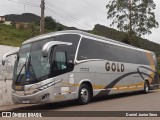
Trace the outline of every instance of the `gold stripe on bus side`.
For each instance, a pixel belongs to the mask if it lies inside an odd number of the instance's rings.
[[[92,85],[93,89],[93,90],[106,89],[107,90],[108,89],[119,90],[125,90],[138,89],[144,86],[144,82],[140,82],[136,84],[122,85],[115,86],[112,88],[105,88],[106,86],[99,85],[95,84]],[[67,82],[63,82],[63,84],[67,84],[73,86],[78,87],[81,85],[79,84],[70,84]],[[134,86],[136,87],[133,87]],[[124,89],[122,89],[122,88],[123,88]]]
[[[136,84],[123,85],[119,86],[115,86],[112,88],[118,88],[114,90],[136,90],[144,86],[144,83],[142,82],[140,82]]]

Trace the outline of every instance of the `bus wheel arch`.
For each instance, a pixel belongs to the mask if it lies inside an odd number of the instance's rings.
[[[144,92],[145,94],[149,93],[150,88],[148,79],[145,79],[144,84]]]
[[[78,100],[79,104],[84,105],[84,104],[88,104],[93,96],[93,90],[91,82],[87,81],[83,81],[80,85],[78,92]]]

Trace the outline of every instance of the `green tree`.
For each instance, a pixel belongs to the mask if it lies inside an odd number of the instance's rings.
[[[61,31],[64,30],[63,26],[61,24],[59,27],[58,25],[57,31]]]
[[[127,32],[127,39],[130,41],[132,41],[134,36],[141,36],[147,34],[151,34],[151,30],[152,28],[156,28],[158,27],[158,23],[155,18],[155,15],[153,11],[154,10],[156,6],[153,0],[111,0],[107,6],[106,4],[106,6],[108,13],[107,18],[113,20],[111,24],[111,26],[115,25],[115,23],[120,31]]]
[[[53,32],[56,28],[56,22],[52,17],[48,16],[49,17],[45,17],[45,28],[48,30],[52,30]]]

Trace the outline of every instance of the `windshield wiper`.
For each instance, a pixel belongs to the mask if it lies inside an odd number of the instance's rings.
[[[22,78],[24,75],[25,74],[21,75],[21,78],[20,75],[21,73],[24,67],[25,67],[25,72],[26,70],[26,65],[28,61],[28,57],[27,56],[26,61],[23,65],[17,77],[16,82],[19,82]],[[20,77],[20,78],[19,79],[19,77]]]

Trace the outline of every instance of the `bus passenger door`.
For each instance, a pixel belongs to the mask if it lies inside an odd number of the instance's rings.
[[[71,95],[71,92],[73,88],[70,87],[69,82],[69,77],[68,77],[69,75],[68,70],[69,72],[68,68],[69,69],[67,57],[67,51],[60,50],[56,50],[53,55],[52,70],[53,77],[55,77],[55,84],[56,82],[54,90],[55,96],[55,101],[62,101],[74,98],[75,97]]]

